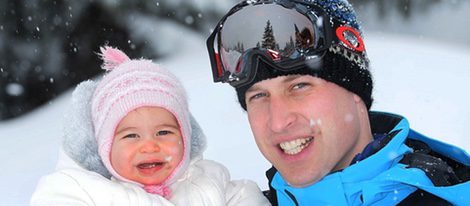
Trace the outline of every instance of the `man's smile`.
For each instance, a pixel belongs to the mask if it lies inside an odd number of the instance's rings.
[[[312,137],[309,137],[305,138],[301,138],[290,141],[283,142],[279,144],[279,146],[284,152],[285,153],[289,155],[294,155],[299,153],[311,143],[314,138]]]

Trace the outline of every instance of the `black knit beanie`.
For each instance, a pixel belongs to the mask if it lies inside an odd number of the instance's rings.
[[[260,81],[277,77],[282,76],[298,74],[303,75],[310,75],[315,76],[336,84],[358,95],[364,102],[367,108],[370,109],[373,101],[371,94],[372,94],[373,84],[371,74],[368,69],[364,69],[341,55],[335,54],[329,51],[328,51],[319,63],[322,67],[318,69],[313,69],[306,65],[305,67],[295,70],[286,72],[274,69],[267,64],[261,61],[259,63],[258,70],[254,80],[249,84],[236,88],[238,100],[243,109],[246,110],[245,93],[251,86]]]
[[[276,69],[261,61],[259,62],[257,72],[253,81],[249,84],[235,88],[238,96],[238,100],[243,109],[246,110],[245,93],[251,86],[260,81],[281,76],[296,74],[306,75],[310,75],[321,78],[334,83],[360,96],[369,110],[373,102],[372,95],[373,83],[371,74],[369,70],[369,61],[366,55],[365,51],[359,55],[343,44],[338,44],[332,46],[324,55],[312,68],[312,64],[306,63],[304,67],[290,71],[281,71]],[[357,22],[355,13],[351,5],[346,0],[312,0],[312,2],[321,8],[334,20],[343,25],[347,25],[355,29],[360,32],[360,27]]]

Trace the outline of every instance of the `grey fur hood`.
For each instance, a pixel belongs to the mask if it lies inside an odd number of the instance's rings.
[[[110,179],[111,175],[103,164],[98,153],[98,149],[94,135],[91,113],[91,99],[98,83],[92,80],[88,80],[78,84],[72,95],[72,101],[65,115],[64,121],[62,146],[66,154],[78,164],[85,169],[96,172]],[[190,120],[192,132],[190,158],[193,159],[194,157],[201,156],[206,147],[206,138],[202,130],[197,122],[191,114],[190,116]]]

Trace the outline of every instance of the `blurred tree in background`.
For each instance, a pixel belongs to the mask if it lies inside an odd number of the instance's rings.
[[[133,49],[126,43],[129,38],[129,31],[124,26],[119,24],[113,16],[112,12],[95,2],[79,3],[84,1],[44,1],[8,0],[2,2],[0,8],[1,34],[0,66],[1,70],[0,91],[0,119],[7,119],[23,114],[48,101],[79,82],[94,76],[100,72],[99,68],[100,62],[95,54],[98,50],[98,46],[110,42],[134,55],[141,52],[143,46],[142,42],[137,42]]]
[[[377,13],[382,15],[378,15],[379,18],[383,18],[388,15],[389,11],[395,10],[399,12],[402,16],[406,18],[410,18],[413,14],[417,12],[417,10],[424,11],[424,12],[428,10],[436,4],[441,2],[443,0],[349,0],[355,7],[362,6],[367,6],[372,5],[377,9]]]
[[[93,0],[85,1],[63,0],[2,0],[0,6],[0,120],[6,120],[24,114],[45,103],[82,81],[93,77],[102,72],[99,66],[101,62],[96,54],[99,50],[99,46],[107,44],[118,47],[132,57],[144,56],[147,58],[158,59],[162,54],[146,45],[147,39],[132,38],[133,33],[127,19],[135,13],[154,16],[154,18],[169,20],[197,31],[208,31],[207,27],[211,23],[205,23],[205,19],[217,19],[224,11],[217,13],[214,9],[207,8],[203,11],[190,1],[160,1],[151,0],[129,1],[119,1]],[[206,18],[202,18],[203,12]]]

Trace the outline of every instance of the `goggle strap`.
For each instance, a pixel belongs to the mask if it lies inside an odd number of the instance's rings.
[[[219,58],[220,58],[218,54],[216,54],[214,47],[214,41],[215,37],[218,32],[214,31],[209,37],[206,42],[206,45],[208,49],[210,62],[211,62],[212,73],[214,82],[218,82],[222,81],[223,77],[223,74]]]

